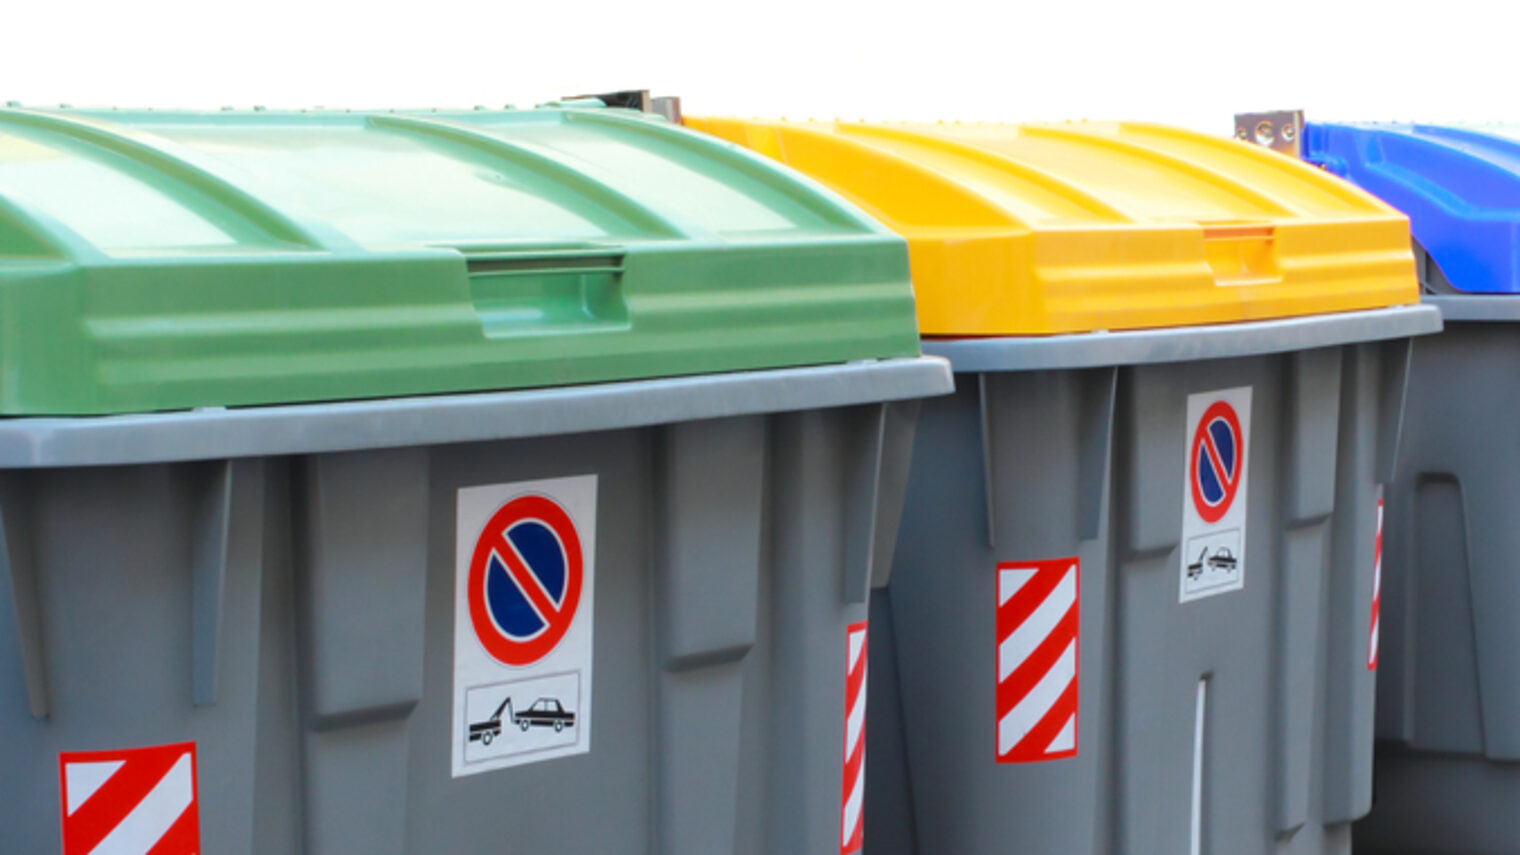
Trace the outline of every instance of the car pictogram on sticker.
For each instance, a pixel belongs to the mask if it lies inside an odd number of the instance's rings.
[[[559,700],[552,698],[539,698],[527,710],[513,714],[512,719],[525,733],[532,727],[552,727],[556,733],[562,732],[565,727],[573,727],[575,723],[575,715],[573,711],[566,711]]]

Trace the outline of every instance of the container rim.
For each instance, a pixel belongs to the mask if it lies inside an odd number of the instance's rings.
[[[1442,312],[1433,305],[1421,304],[1268,320],[1153,329],[1038,336],[943,339],[926,339],[923,344],[924,353],[949,359],[956,373],[1042,370],[1182,362],[1288,352],[1353,343],[1404,338],[1438,332],[1442,329]],[[1520,300],[1514,312],[1520,320]]]
[[[1504,322],[1520,321],[1520,295],[1510,294],[1448,294],[1423,297],[1423,303],[1436,307],[1445,321]]]
[[[641,427],[697,420],[888,402],[943,395],[954,390],[950,363],[939,357],[919,356],[796,368],[772,369],[486,393],[438,395],[316,404],[247,407],[104,416],[19,417],[0,420],[0,467],[13,469],[134,464],[333,452],[526,438]]]

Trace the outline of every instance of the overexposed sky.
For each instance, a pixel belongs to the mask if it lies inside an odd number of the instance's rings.
[[[1318,0],[1064,0],[989,2],[926,0],[909,4],[780,0],[756,4],[662,0],[655,2],[484,2],[441,0],[339,4],[310,0],[89,2],[0,0],[0,100],[35,105],[346,107],[527,106],[565,94],[638,87],[681,96],[687,112],[824,118],[1010,120],[1089,118],[1148,119],[1228,134],[1237,110],[1303,107],[1312,119],[1520,120],[1520,100],[1512,93],[1520,4],[1510,0],[1444,0],[1437,2]]]

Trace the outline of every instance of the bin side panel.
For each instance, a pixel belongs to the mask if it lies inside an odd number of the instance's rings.
[[[1315,762],[1325,750],[1325,740],[1351,734],[1317,732],[1325,725],[1324,706],[1325,601],[1331,527],[1323,520],[1310,525],[1285,529],[1281,535],[1282,566],[1277,574],[1272,632],[1273,678],[1270,685],[1269,710],[1273,754],[1267,794],[1271,807],[1271,828],[1274,835],[1292,835],[1300,832],[1318,810],[1310,788],[1318,789],[1319,764]],[[1253,569],[1260,567],[1252,560]]]
[[[292,513],[291,491],[293,461],[289,458],[264,459],[265,479],[262,543],[263,574],[259,618],[258,658],[256,675],[258,700],[255,742],[258,751],[254,764],[254,853],[299,852],[302,845],[302,740],[297,643],[295,563],[291,549]]]
[[[869,554],[872,589],[885,587],[889,580],[908,483],[914,438],[921,408],[919,400],[888,403],[884,408],[877,474],[875,512],[871,526],[873,537]]]
[[[873,589],[870,602],[871,652],[868,687],[868,707],[870,723],[866,736],[868,765],[864,805],[866,826],[865,835],[870,855],[916,855],[921,849],[917,836],[911,780],[907,764],[906,741],[902,712],[902,689],[897,667],[896,638],[889,593],[886,589]]]
[[[305,818],[308,845],[319,853],[356,845],[375,854],[405,852],[407,814],[408,718],[423,694],[424,593],[427,510],[427,449],[414,448],[313,456],[303,459],[295,489],[295,547],[298,599],[297,605],[306,734],[304,750]],[[378,805],[391,805],[394,809],[376,812]]]
[[[1311,559],[1291,590],[1283,579],[1281,447],[1283,369],[1281,358],[1255,358],[1132,368],[1120,393],[1115,491],[1129,507],[1117,513],[1126,522],[1116,549],[1127,558],[1116,568],[1115,623],[1114,797],[1118,808],[1114,852],[1188,851],[1194,837],[1205,852],[1261,852],[1263,829],[1278,831],[1271,812],[1282,807],[1283,767],[1274,762],[1282,750],[1283,706],[1274,702],[1281,614],[1292,606],[1293,589],[1305,587],[1323,558],[1323,547],[1310,543],[1292,547],[1291,557]],[[1247,467],[1249,514],[1243,552],[1244,588],[1184,603],[1179,601],[1181,515],[1186,487],[1187,396],[1242,386],[1253,388]],[[1195,762],[1197,774],[1197,814],[1194,810]],[[1318,646],[1310,639],[1306,655]]]
[[[1410,371],[1406,433],[1398,475],[1387,496],[1387,536],[1384,567],[1389,623],[1385,643],[1387,685],[1378,700],[1378,736],[1403,740],[1422,750],[1484,753],[1489,759],[1508,760],[1520,756],[1520,732],[1512,712],[1520,707],[1520,682],[1512,677],[1519,665],[1514,656],[1515,610],[1520,607],[1520,575],[1514,572],[1520,541],[1507,500],[1520,470],[1520,456],[1501,427],[1520,415],[1520,398],[1508,374],[1509,359],[1520,358],[1520,342],[1506,326],[1460,323],[1415,348]]]
[[[889,587],[872,592],[872,647],[868,691],[870,718],[867,729],[866,846],[871,855],[914,855],[936,845],[930,835],[920,844],[915,828],[926,822],[936,829],[959,827],[940,816],[936,786],[923,784],[925,774],[944,774],[946,765],[958,769],[959,762],[922,768],[911,765],[906,712],[910,691],[939,692],[934,674],[908,670],[935,665],[939,657],[963,657],[977,650],[959,651],[931,612],[917,613],[906,591],[943,575],[952,580],[975,575],[975,567],[989,565],[987,504],[982,471],[980,376],[959,375],[956,392],[923,407],[917,428]],[[957,706],[985,729],[991,727],[991,697],[988,693],[986,715],[975,718],[975,700],[958,699]],[[991,736],[980,741],[975,761],[992,763]],[[953,596],[936,596],[936,608],[960,609]],[[968,679],[958,665],[954,671],[958,687]],[[920,623],[908,624],[899,611],[908,611]],[[991,644],[992,625],[988,618],[986,644]],[[930,627],[920,625],[926,617],[936,622]]]
[[[656,751],[658,770],[656,850],[676,855],[734,851],[736,842],[741,766],[743,694],[748,671],[744,660],[755,643],[767,421],[763,416],[673,425],[662,430],[658,444],[658,472],[652,496],[655,504],[654,617],[659,646]]]
[[[0,590],[8,595],[10,607],[0,613],[0,621],[12,622],[10,628],[0,630],[17,645],[13,661],[18,670],[18,699],[24,697],[30,714],[35,718],[46,717],[49,707],[41,608],[39,599],[37,571],[33,548],[30,475],[25,472],[9,472],[0,477],[0,534],[3,538],[0,572]]]
[[[27,704],[10,589],[0,591],[0,660],[6,662],[0,712],[0,764],[9,771],[0,822],[7,830],[7,846],[23,852],[60,852],[59,752],[116,750],[191,741],[196,744],[200,785],[199,818],[202,836],[236,855],[260,851],[254,843],[254,794],[252,764],[256,749],[258,622],[261,592],[260,517],[254,479],[234,492],[223,594],[240,606],[222,612],[217,655],[221,670],[216,706],[197,706],[194,701],[193,547],[201,471],[196,466],[179,464],[54,470],[29,474],[24,489],[37,583],[37,605],[51,701],[47,718],[32,718]]]
[[[1520,836],[1520,815],[1512,808],[1520,799],[1520,775],[1513,765],[1496,764],[1479,757],[1442,755],[1396,750],[1380,744],[1376,770],[1377,803],[1367,819],[1355,825],[1356,850],[1374,855],[1416,855],[1433,852],[1450,852],[1465,855],[1507,855],[1514,852]]]
[[[1488,367],[1466,373],[1461,384],[1472,399],[1489,401],[1454,438],[1455,453],[1467,458],[1458,479],[1463,495],[1462,510],[1467,522],[1469,602],[1473,619],[1483,753],[1491,761],[1511,762],[1520,760],[1520,684],[1520,647],[1516,643],[1517,614],[1520,610],[1520,530],[1514,523],[1514,507],[1503,499],[1520,479],[1520,447],[1512,441],[1506,418],[1520,410],[1520,394],[1506,369],[1512,365],[1501,354],[1514,352],[1515,342],[1506,340],[1504,347],[1489,346],[1481,356]],[[1423,592],[1439,582],[1433,575],[1444,565],[1419,561]],[[1422,690],[1421,697],[1434,717],[1441,696]],[[1422,635],[1434,635],[1434,626]]]
[[[1325,645],[1324,608],[1328,585],[1329,517],[1335,508],[1337,476],[1337,444],[1343,352],[1337,347],[1292,353],[1284,358],[1281,488],[1283,492],[1283,563],[1280,572],[1273,650],[1275,677],[1272,689],[1277,745],[1274,800],[1274,832],[1291,835],[1310,821],[1311,785],[1318,769],[1314,761],[1323,749],[1316,733],[1324,700],[1322,665]]]
[[[842,851],[845,822],[841,795],[844,783],[846,710],[845,688],[847,629],[852,624],[869,620],[863,596],[846,597],[845,586],[849,563],[849,520],[870,518],[873,499],[852,477],[851,452],[880,435],[880,407],[839,409],[777,415],[773,435],[772,567],[769,583],[772,675],[788,675],[772,687],[772,704],[763,727],[773,751],[763,796],[773,815],[789,819],[773,823],[764,854]],[[867,576],[856,573],[863,593]],[[869,709],[864,722],[869,733]]]
[[[422,448],[312,456],[304,461],[296,498],[300,502],[296,535],[302,596],[304,671],[314,728],[341,727],[346,720],[406,714],[422,693],[423,580],[426,521],[427,452]]]
[[[1358,345],[1345,348],[1336,457],[1336,492],[1328,589],[1325,728],[1322,738],[1323,810],[1326,823],[1345,823],[1364,815],[1371,805],[1374,699],[1378,673],[1371,667],[1374,582],[1379,506],[1383,491],[1378,482],[1378,439],[1386,433],[1383,378],[1389,348],[1378,345]]]
[[[392,807],[408,814],[405,852],[646,852],[655,848],[656,741],[659,729],[655,719],[657,675],[653,615],[652,522],[656,503],[653,430],[627,430],[505,442],[487,442],[432,447],[428,466],[426,639],[422,700],[409,720],[405,802]],[[464,488],[589,474],[597,475],[596,566],[592,671],[595,691],[588,753],[452,779],[449,737],[453,723],[455,573],[458,490]]]
[[[1107,454],[1085,450],[1085,439],[1106,440],[1106,431],[1085,430],[1100,407],[1093,403],[1113,387],[1111,371],[989,374],[978,383],[963,375],[956,396],[925,403],[893,579],[889,590],[915,824],[924,855],[997,849],[1019,839],[1033,851],[1104,852],[1108,802],[1099,792],[1108,760],[1103,716],[1107,703],[1107,556],[1100,539],[1083,541],[1083,483],[1103,485],[1102,475],[1082,479],[1083,460]],[[997,579],[999,563],[1074,558],[1079,565],[1077,755],[1068,758],[1018,764],[998,763]],[[984,462],[996,496],[990,504],[983,489]],[[1029,822],[1031,816],[1070,817],[1070,822]],[[994,547],[987,546],[987,508],[991,508]],[[977,438],[985,428],[987,455]]]
[[[1479,664],[1477,610],[1472,594],[1481,586],[1470,550],[1472,531],[1468,508],[1488,480],[1480,476],[1472,480],[1432,474],[1422,478],[1413,493],[1412,520],[1414,582],[1410,597],[1415,609],[1413,722],[1412,745],[1420,749],[1482,754],[1484,750],[1482,701],[1485,685]]]

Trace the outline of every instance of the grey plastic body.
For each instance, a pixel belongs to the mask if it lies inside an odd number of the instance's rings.
[[[1411,367],[1404,444],[1396,479],[1388,491],[1384,565],[1384,639],[1377,713],[1377,799],[1367,819],[1357,828],[1358,852],[1502,855],[1520,852],[1520,656],[1520,529],[1513,504],[1520,499],[1520,446],[1513,434],[1520,412],[1513,371],[1520,358],[1520,302],[1512,297],[1443,296],[1426,299],[1440,308],[1447,323],[1443,333],[1417,343]]]
[[[100,419],[0,421],[0,534],[0,851],[60,852],[59,752],[195,741],[201,837],[208,855],[597,852],[672,855],[829,853],[839,848],[847,626],[866,618],[869,581],[890,560],[919,397],[949,392],[952,375],[943,360],[923,359],[487,395]],[[466,486],[591,473],[599,477],[594,651],[597,706],[589,754],[457,778],[450,778],[456,491]]]
[[[890,586],[873,593],[866,848],[869,855],[979,855],[995,853],[1262,855],[1341,855],[1350,851],[1350,824],[1370,806],[1375,672],[1367,668],[1379,486],[1392,476],[1410,337],[1440,328],[1434,309],[1409,308],[1224,327],[1065,337],[1044,353],[1032,339],[926,344],[926,350],[950,356],[958,374],[956,394],[924,403]],[[1077,756],[1024,764],[997,762],[997,564],[1080,557]],[[1244,588],[1179,603],[1179,551],[1185,495],[1188,395],[1242,386],[1252,388]]]

